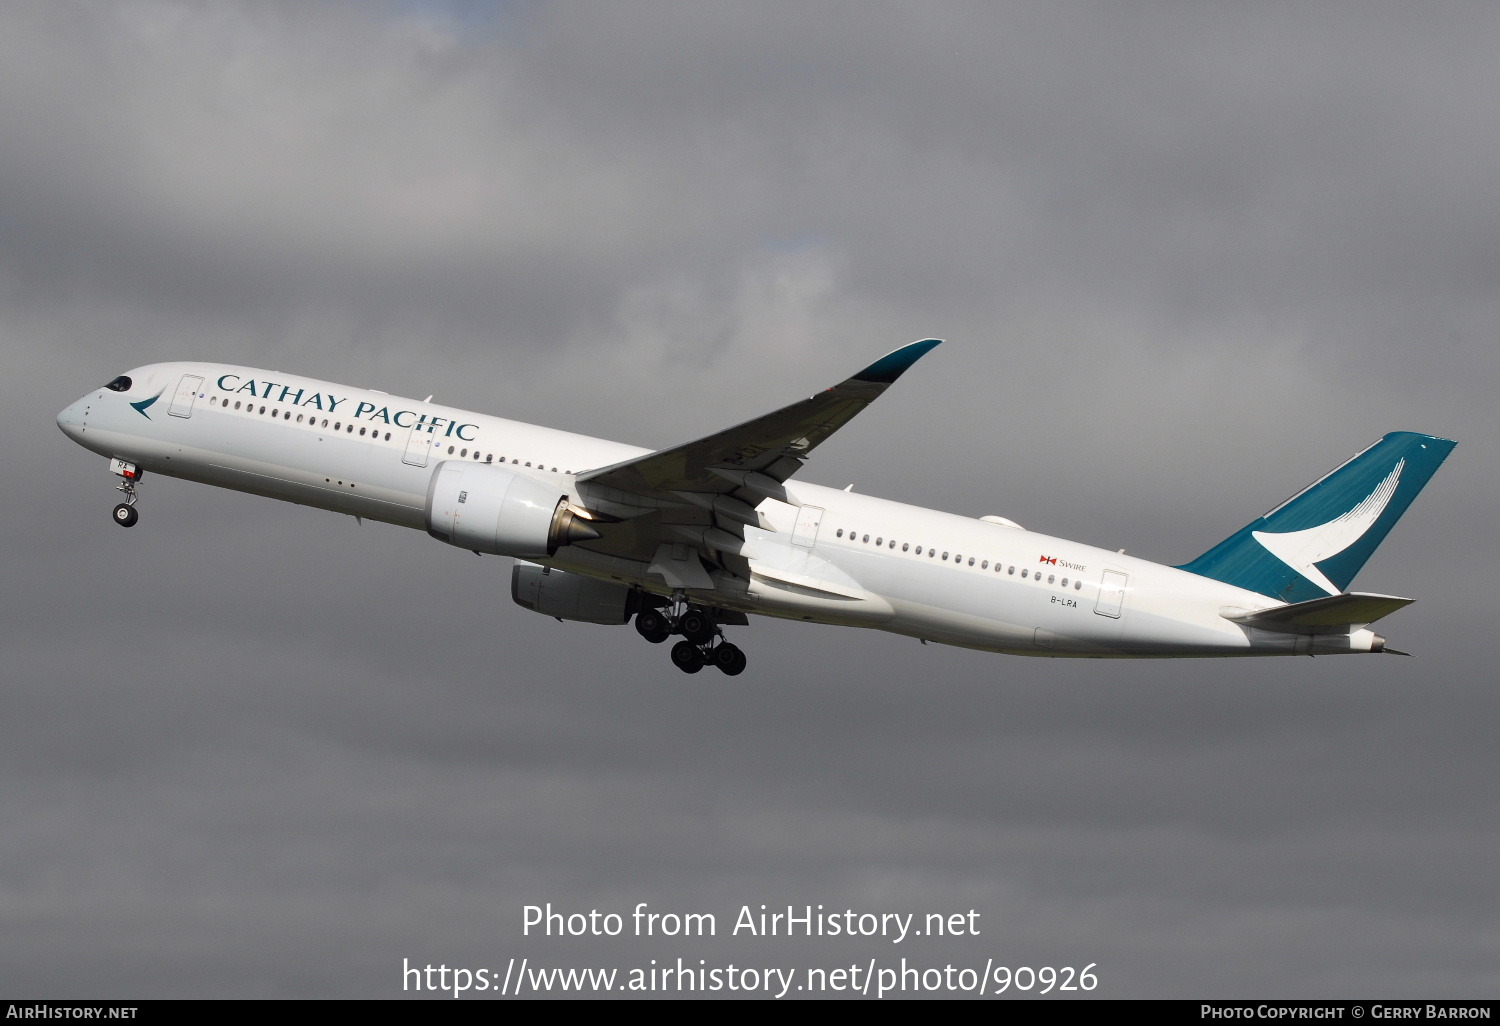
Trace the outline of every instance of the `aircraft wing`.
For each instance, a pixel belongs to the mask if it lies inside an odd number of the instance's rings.
[[[725,495],[744,484],[746,474],[760,474],[779,485],[795,474],[808,454],[880,395],[920,358],[941,342],[932,338],[905,345],[824,392],[755,419],[694,441],[578,475],[580,485],[615,490],[615,498],[630,503],[630,497],[646,498],[645,507],[682,503],[684,493]]]

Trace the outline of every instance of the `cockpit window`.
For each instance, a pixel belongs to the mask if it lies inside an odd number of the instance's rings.
[[[126,392],[132,387],[132,378],[122,375],[109,382],[104,388],[119,392]]]

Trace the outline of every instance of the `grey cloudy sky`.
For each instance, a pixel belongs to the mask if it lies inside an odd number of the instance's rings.
[[[20,448],[5,487],[6,590],[0,704],[0,990],[11,996],[400,996],[402,961],[493,969],[522,954],[543,965],[639,967],[654,958],[756,966],[1095,964],[1103,996],[1493,997],[1500,988],[1493,603],[1500,269],[1499,15],[1493,4],[172,3],[0,5],[0,333],[9,381],[0,427]],[[810,394],[906,341],[949,339],[811,462],[808,478],[1183,563],[1388,430],[1420,430],[1461,443],[1356,585],[1420,599],[1382,627],[1412,658],[1180,662],[1046,661],[984,655],[865,632],[759,621],[732,634],[751,657],[746,675],[684,677],[630,629],[556,623],[511,604],[507,560],[477,559],[408,531],[159,478],[146,480],[138,528],[109,525],[113,478],[53,426],[57,410],[130,366],[193,357],[292,370],[649,446],[675,444]],[[907,941],[729,937],[742,904],[925,913],[979,910],[980,937]],[[696,941],[522,937],[523,905],[625,912],[637,904],[718,915],[719,936]]]

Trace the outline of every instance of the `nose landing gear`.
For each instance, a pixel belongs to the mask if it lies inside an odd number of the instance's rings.
[[[705,665],[712,665],[728,676],[738,675],[746,669],[747,659],[741,649],[725,639],[712,611],[700,607],[686,606],[683,598],[679,595],[674,597],[670,610],[648,608],[640,610],[635,619],[636,629],[647,641],[657,645],[675,633],[684,637],[671,648],[672,663],[685,673],[698,673]]]
[[[111,513],[114,522],[124,527],[134,526],[139,521],[139,512],[134,508],[138,499],[137,483],[144,474],[137,466],[118,459],[111,459],[110,470],[123,479],[116,488],[125,495],[125,501],[116,505]]]

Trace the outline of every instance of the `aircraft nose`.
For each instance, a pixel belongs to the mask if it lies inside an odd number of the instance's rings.
[[[60,429],[71,438],[76,441],[80,440],[84,425],[84,410],[85,400],[81,399],[62,410],[57,417],[57,422]]]

